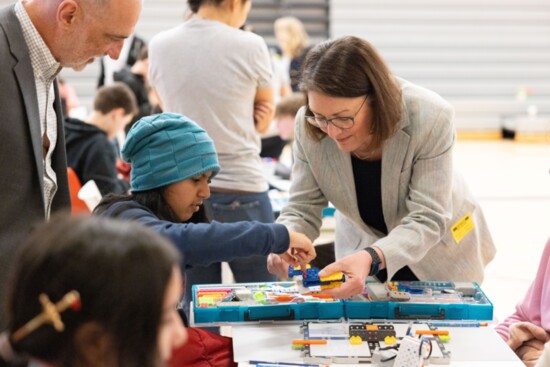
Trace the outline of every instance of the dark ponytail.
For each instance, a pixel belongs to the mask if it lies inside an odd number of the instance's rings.
[[[215,6],[219,6],[225,0],[187,0],[189,8],[193,13],[197,13],[201,6],[205,4],[210,4]]]

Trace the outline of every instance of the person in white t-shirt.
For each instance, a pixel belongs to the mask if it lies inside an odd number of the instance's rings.
[[[251,0],[188,0],[189,7],[194,14],[181,25],[157,35],[151,40],[149,48],[149,78],[151,86],[156,89],[164,111],[182,114],[195,121],[205,129],[214,142],[218,153],[221,172],[211,182],[211,198],[205,202],[206,213],[211,219],[222,222],[232,222],[246,220],[256,220],[262,222],[274,222],[274,217],[268,194],[268,185],[262,170],[260,134],[269,127],[274,113],[272,79],[272,69],[269,52],[265,41],[260,36],[239,29],[245,22],[251,7]],[[266,270],[266,258],[256,256],[232,261],[229,264],[237,282],[271,281],[276,278]],[[221,282],[221,263],[206,267],[197,267],[187,273],[187,285]]]

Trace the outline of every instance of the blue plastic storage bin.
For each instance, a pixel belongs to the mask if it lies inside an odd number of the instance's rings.
[[[351,319],[438,320],[493,320],[493,305],[476,282],[415,282],[392,282],[386,283],[366,282],[366,293],[344,301],[346,318]]]
[[[344,304],[340,301],[327,301],[322,299],[316,300],[299,295],[295,282],[273,282],[269,283],[243,283],[227,285],[216,284],[208,285],[196,285],[192,286],[194,324],[219,324],[245,322],[296,320],[328,320],[339,319],[344,316]],[[277,298],[293,298],[293,300],[274,300]],[[208,293],[214,294],[211,298]]]

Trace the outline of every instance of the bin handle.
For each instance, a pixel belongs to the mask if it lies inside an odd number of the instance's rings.
[[[262,317],[255,318],[251,318],[250,315],[250,311],[245,311],[244,316],[244,320],[247,321],[251,321],[272,320],[295,320],[295,314],[294,309],[289,309],[289,311],[288,315],[277,316],[271,317],[262,318]]]
[[[430,315],[413,315],[411,314],[409,315],[401,313],[400,308],[401,307],[396,307],[394,310],[394,318],[397,319],[409,319],[413,320],[424,319],[445,320],[445,309],[441,309],[439,313],[440,314]]]

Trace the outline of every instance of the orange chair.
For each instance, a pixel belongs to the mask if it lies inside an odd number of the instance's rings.
[[[82,185],[79,179],[74,170],[69,166],[67,170],[68,174],[68,178],[69,186],[71,201],[72,205],[71,206],[71,211],[72,215],[85,213],[90,213],[89,209],[85,202],[78,198],[78,193],[81,189]]]

